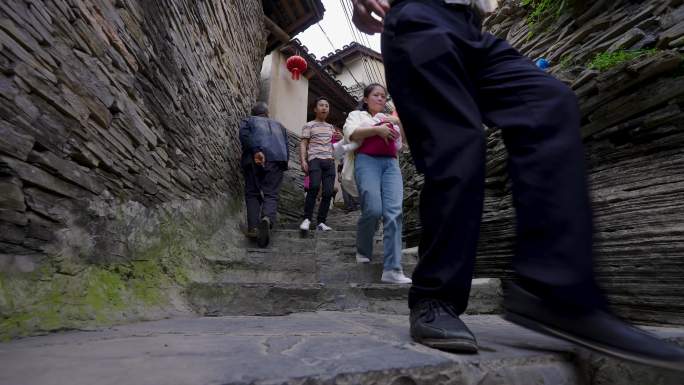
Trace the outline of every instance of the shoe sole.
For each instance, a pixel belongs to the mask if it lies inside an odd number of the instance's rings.
[[[659,360],[633,354],[629,352],[614,348],[592,341],[580,338],[562,330],[553,327],[514,312],[506,311],[504,318],[510,322],[534,331],[550,336],[562,339],[600,353],[611,356],[634,362],[662,368],[684,371],[684,363],[679,363]]]
[[[257,245],[262,248],[268,246],[270,239],[270,226],[268,221],[262,220],[259,224],[258,228]]]
[[[473,354],[478,353],[478,348],[477,344],[471,341],[463,340],[455,340],[433,339],[418,339],[414,338],[414,341],[423,345],[440,350],[447,351],[454,353],[462,353]]]

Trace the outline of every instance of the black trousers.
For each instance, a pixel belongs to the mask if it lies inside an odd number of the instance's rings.
[[[245,198],[247,213],[248,229],[252,229],[256,228],[261,218],[266,216],[270,219],[272,224],[276,222],[277,207],[279,199],[279,195],[284,173],[286,166],[286,162],[266,162],[263,167],[258,166],[253,163],[243,166],[243,173],[245,181]]]
[[[334,185],[336,174],[334,159],[320,159],[316,158],[308,162],[309,167],[310,187],[306,193],[304,213],[304,218],[311,220],[312,218],[319,190],[322,184],[323,191],[317,217],[317,223],[325,223],[326,221],[334,189]]]
[[[509,154],[508,170],[513,182],[513,197],[516,214],[517,241],[513,265],[525,287],[556,304],[594,308],[605,304],[594,280],[592,245],[592,217],[585,170],[584,152],[579,128],[580,116],[576,96],[567,86],[537,68],[531,60],[522,56],[505,41],[481,31],[481,20],[475,12],[464,6],[448,5],[439,0],[406,0],[393,7],[385,19],[382,46],[388,86],[402,120],[416,166],[426,177],[420,201],[420,213],[423,229],[419,249],[420,261],[414,273],[409,298],[410,307],[423,298],[439,299],[453,303],[461,313],[467,307],[481,222],[484,194],[486,140],[482,124],[500,128]]]

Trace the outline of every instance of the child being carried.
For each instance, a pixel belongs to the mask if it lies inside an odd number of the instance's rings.
[[[333,153],[335,158],[339,160],[343,157],[346,153],[355,151],[363,144],[354,141],[348,142],[343,137],[343,139],[333,144]],[[375,126],[387,123],[389,122],[386,115],[382,113],[377,113],[372,119],[374,127]],[[397,137],[394,142],[397,151],[401,149],[403,145],[401,135],[397,135]],[[399,126],[395,124],[392,124],[392,129],[398,134],[400,130]]]

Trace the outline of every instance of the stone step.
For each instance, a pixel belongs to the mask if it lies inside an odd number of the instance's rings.
[[[479,354],[461,355],[442,352],[412,342],[409,335],[409,322],[406,316],[348,312],[323,312],[274,317],[228,317],[180,318],[119,326],[103,330],[67,332],[0,343],[0,383],[16,385],[44,385],[63,384],[76,385],[107,384],[168,385],[209,384],[240,385],[248,384],[367,385],[501,385],[505,384],[570,385],[620,384],[625,385],[682,385],[681,373],[662,370],[593,354],[562,341],[546,337],[509,323],[498,316],[464,316],[463,320],[475,334],[480,348]],[[647,328],[661,337],[684,343],[683,329]]]
[[[315,263],[313,254],[305,253],[283,255],[278,253],[263,253],[265,257],[258,259],[254,258],[235,260],[212,260],[211,264],[213,269],[215,282],[236,283],[317,283],[333,284],[354,283],[379,283],[383,270],[383,264],[380,260],[365,264],[359,264],[355,262],[341,262],[333,261]],[[402,264],[404,273],[409,277],[417,264],[408,262]],[[254,256],[260,253],[249,253]]]
[[[198,314],[214,316],[233,315],[249,315],[270,316],[324,310],[336,311],[349,310],[368,311],[389,314],[408,314],[407,302],[409,285],[380,284],[376,283],[364,284],[347,283],[341,284],[306,283],[265,283],[261,282],[248,283],[232,282],[230,283],[195,283],[190,285],[186,292],[187,297],[193,308]],[[473,281],[470,301],[467,314],[493,314],[501,311],[501,292],[499,280],[478,279]]]
[[[316,232],[316,237],[320,240],[330,239],[347,238],[351,238],[355,239],[356,235],[356,230],[342,230],[344,231],[337,230],[332,231],[322,232]]]
[[[371,263],[363,264],[356,263],[354,252],[349,250],[342,251],[334,250],[328,253],[304,252],[293,247],[291,248],[276,248],[268,249],[250,248],[228,256],[206,256],[205,259],[214,273],[214,282],[242,283],[378,283],[383,272],[383,257],[375,255]],[[417,262],[409,258],[404,258],[403,269],[406,274],[410,276],[415,268]]]
[[[318,269],[314,251],[304,252],[298,252],[295,247],[289,250],[275,249],[257,249],[247,249],[241,254],[217,258],[206,258],[214,273],[214,282],[252,283],[267,282],[279,283],[304,282],[314,283],[318,282]]]
[[[302,235],[297,231],[277,231],[272,234],[271,241],[267,247],[262,248],[258,247],[254,241],[244,239],[238,246],[244,249],[253,250],[259,249],[266,250],[293,251],[319,251],[323,253],[330,251],[336,252],[341,251],[349,253],[355,253],[356,247],[356,241],[355,234],[341,234],[334,232],[325,232],[311,233],[307,235]],[[374,253],[382,253],[382,238],[377,236],[374,239]]]
[[[323,251],[319,250],[316,252],[318,260],[322,263],[327,263],[327,261],[337,261],[340,263],[356,263],[356,253],[355,249],[342,248],[330,251]],[[382,263],[384,259],[383,255],[383,251],[381,247],[375,247],[371,259],[371,263]],[[414,256],[402,254],[402,263],[416,264],[418,261]]]
[[[271,233],[272,239],[277,239],[281,238],[290,239],[315,238],[320,239],[351,238],[355,238],[357,233],[355,229],[344,230],[322,231],[315,230],[303,231],[296,228],[285,229],[279,228],[273,230]],[[381,238],[381,234],[377,232],[376,236]]]
[[[319,281],[326,284],[343,283],[380,283],[380,279],[383,271],[383,263],[379,260],[372,263],[361,264],[354,262],[346,262],[340,263],[336,261],[327,262],[319,262]],[[415,263],[403,263],[402,267],[405,274],[410,277],[416,265]]]
[[[378,292],[372,288],[373,284],[365,285],[348,284],[332,285],[317,283],[216,283],[212,284],[196,283],[189,286],[187,290],[187,296],[193,308],[198,314],[214,316],[225,315],[257,315],[264,316],[282,315],[299,312],[308,312],[322,310],[369,310],[374,308],[374,303],[378,297]],[[408,287],[396,285],[392,288],[384,288],[385,295],[378,300],[396,299],[403,302],[402,309],[397,309],[393,306],[385,310],[393,314],[407,314],[405,299],[408,291]],[[366,295],[367,291],[371,296]]]
[[[338,223],[330,222],[326,224],[332,227],[334,231],[355,232],[357,228],[356,222],[351,224],[345,223]],[[276,230],[280,231],[281,230],[299,230],[300,223],[284,223],[277,226]],[[315,223],[311,223],[311,232],[315,231]]]

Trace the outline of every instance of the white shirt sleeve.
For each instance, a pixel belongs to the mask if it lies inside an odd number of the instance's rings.
[[[344,138],[347,143],[351,143],[352,142],[350,138],[354,131],[362,125],[364,121],[368,119],[369,115],[367,112],[357,110],[349,113],[346,121],[343,128]]]

